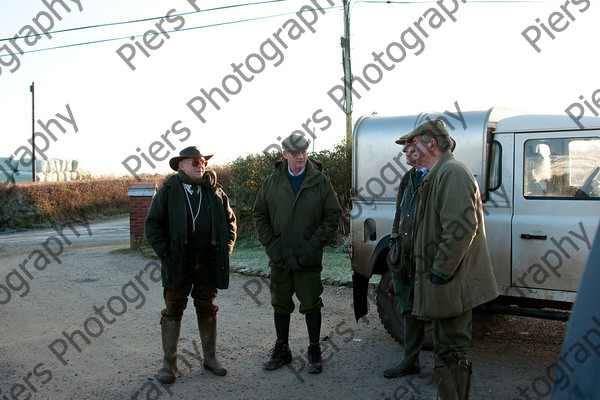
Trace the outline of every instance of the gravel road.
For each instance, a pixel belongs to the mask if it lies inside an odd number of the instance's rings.
[[[321,375],[309,375],[305,369],[307,338],[304,321],[297,312],[293,314],[290,344],[296,361],[276,371],[263,371],[261,366],[274,342],[274,333],[267,281],[263,278],[232,275],[230,289],[218,292],[219,320],[218,354],[230,373],[225,377],[217,377],[202,368],[199,336],[191,303],[184,316],[180,347],[180,377],[174,385],[163,386],[153,378],[162,357],[158,320],[163,303],[158,267],[155,262],[129,250],[128,217],[88,224],[74,224],[57,229],[0,234],[0,399],[310,399],[436,399],[432,377],[433,357],[430,351],[422,353],[422,375],[389,380],[382,377],[382,370],[400,361],[402,349],[383,329],[372,303],[369,315],[358,323],[353,318],[351,288],[329,287],[325,288],[322,332],[325,369]],[[510,316],[475,314],[472,358],[474,366],[471,399],[549,399],[551,376],[565,330],[565,322]]]

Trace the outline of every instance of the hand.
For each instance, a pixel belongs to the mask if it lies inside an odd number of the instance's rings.
[[[444,279],[434,274],[432,274],[430,280],[432,284],[437,286],[439,285],[443,285],[449,283],[452,279],[453,277],[448,278],[450,279]]]

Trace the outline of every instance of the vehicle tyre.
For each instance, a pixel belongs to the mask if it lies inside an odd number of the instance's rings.
[[[392,274],[388,270],[383,276],[378,286],[376,299],[378,315],[385,329],[395,340],[401,344],[404,342],[404,318],[397,310],[397,300],[394,294],[392,280]],[[433,350],[432,326],[430,321],[425,324],[425,335],[423,349],[428,350]]]

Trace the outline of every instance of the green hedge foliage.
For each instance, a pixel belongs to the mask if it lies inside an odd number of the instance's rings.
[[[229,196],[235,198],[236,204],[236,213],[242,226],[252,223],[251,210],[263,180],[273,171],[274,165],[277,161],[284,160],[280,152],[271,152],[266,154],[252,154],[245,157],[240,157],[228,164],[228,170],[231,187],[227,192]],[[351,185],[351,148],[345,141],[335,146],[333,150],[325,150],[309,154],[309,158],[313,159],[323,164],[323,172],[330,178],[340,202],[344,210],[344,217],[340,227],[340,234],[344,235],[348,234],[348,219],[346,210],[350,208],[349,194]],[[222,169],[221,174],[226,173]]]

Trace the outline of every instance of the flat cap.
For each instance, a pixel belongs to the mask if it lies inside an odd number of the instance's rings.
[[[304,150],[308,148],[311,140],[306,139],[303,135],[295,133],[286,138],[282,141],[282,145],[283,149],[289,152]]]
[[[444,122],[440,119],[436,119],[432,120],[427,120],[423,122],[413,129],[413,130],[396,140],[395,143],[402,145],[412,142],[415,137],[428,133],[437,136],[450,136],[447,130]]]

